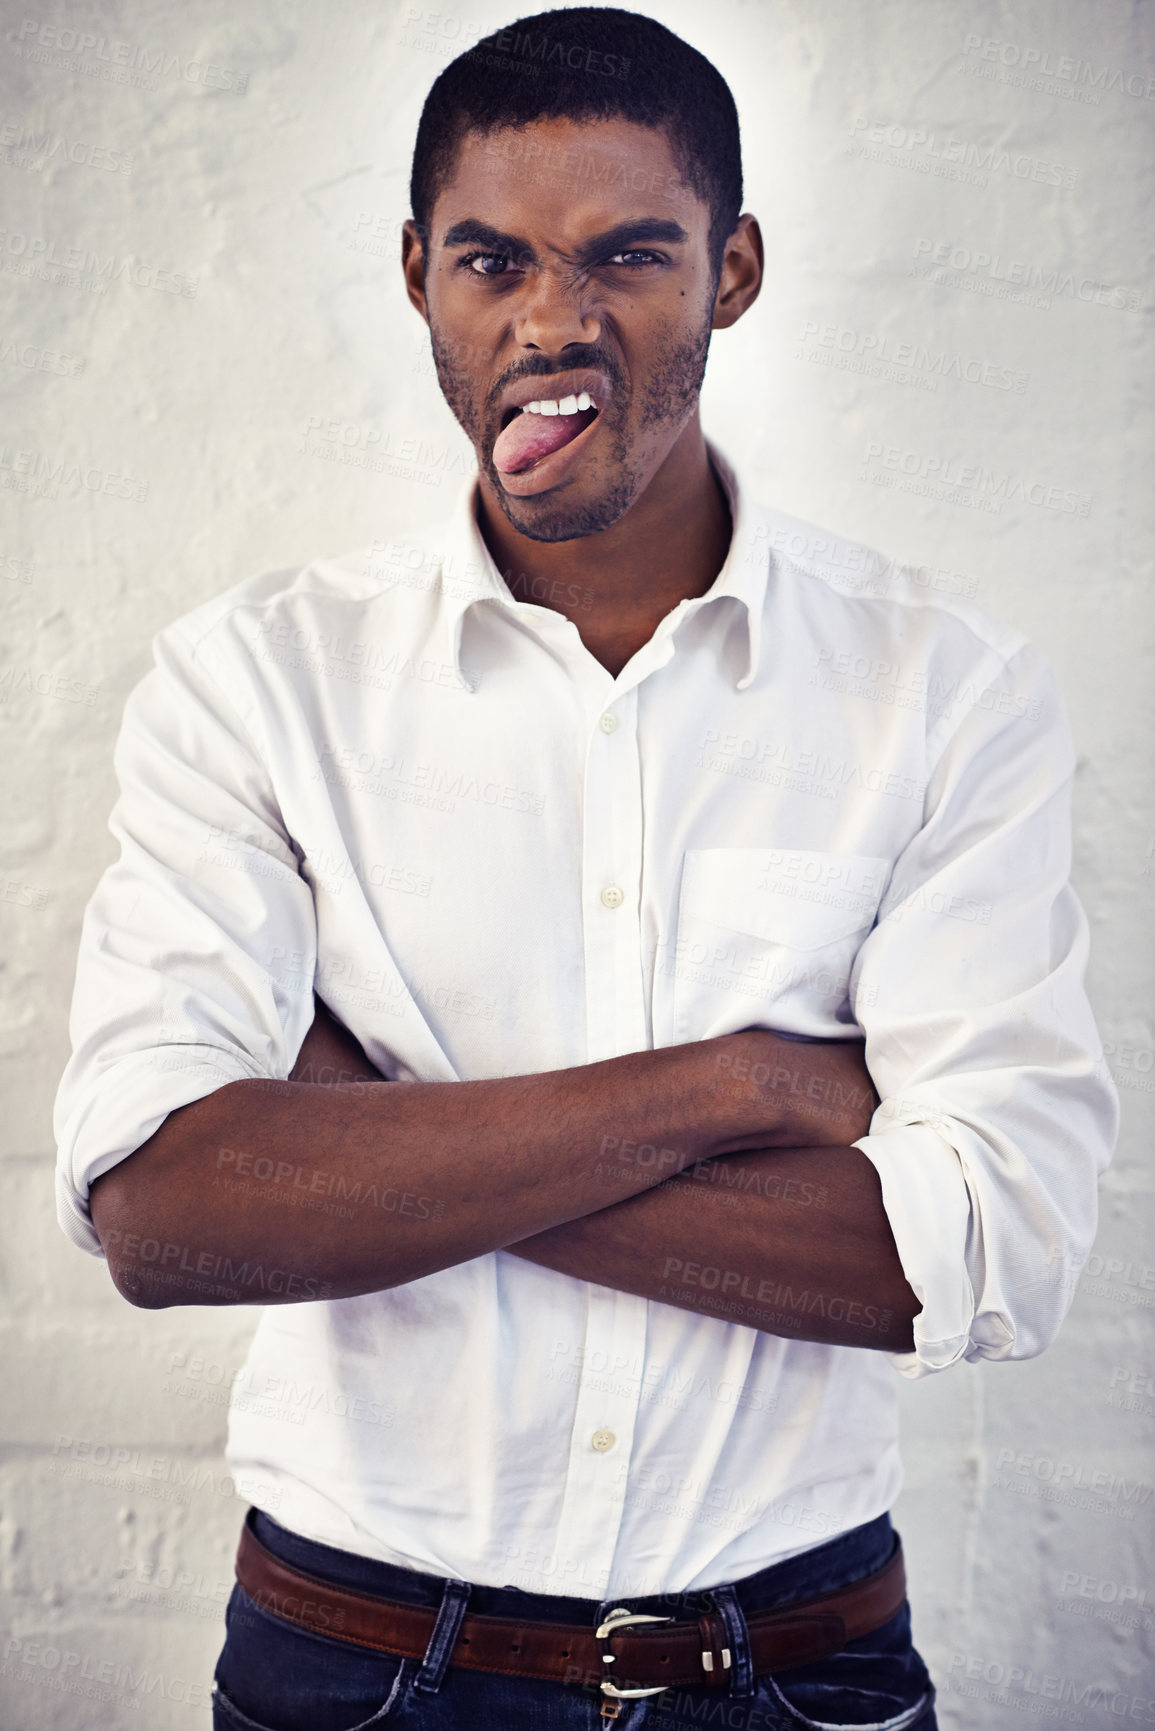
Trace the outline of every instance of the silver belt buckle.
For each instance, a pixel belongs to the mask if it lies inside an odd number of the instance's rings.
[[[632,1613],[628,1608],[619,1608],[612,1611],[595,1631],[595,1638],[600,1642],[604,1642],[610,1634],[631,1624],[640,1623],[661,1623],[673,1621],[674,1617]],[[644,1688],[620,1689],[607,1679],[600,1682],[601,1691],[612,1698],[623,1699],[651,1696],[665,1691],[670,1685],[662,1685]],[[602,1650],[602,1664],[611,1665],[616,1662],[616,1655]]]

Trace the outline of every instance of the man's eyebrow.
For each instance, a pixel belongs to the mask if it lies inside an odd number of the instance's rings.
[[[446,248],[467,244],[480,245],[496,252],[507,253],[524,253],[530,250],[528,242],[518,237],[505,233],[475,219],[467,218],[456,223],[447,230],[443,243]]]
[[[586,262],[601,253],[622,251],[628,242],[655,242],[677,245],[689,240],[687,232],[675,221],[650,217],[641,217],[617,225],[592,237],[579,249],[578,262]],[[466,218],[452,225],[445,234],[443,245],[448,248],[467,244],[480,246],[497,253],[533,257],[533,250],[528,240],[503,232],[474,218]]]

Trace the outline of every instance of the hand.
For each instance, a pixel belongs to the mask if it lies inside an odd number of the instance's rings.
[[[387,1080],[370,1062],[356,1039],[332,1014],[319,997],[315,997],[315,1016],[289,1077],[290,1081],[330,1086]]]

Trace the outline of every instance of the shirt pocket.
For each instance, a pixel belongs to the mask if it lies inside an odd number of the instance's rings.
[[[755,1024],[819,1038],[843,1035],[857,1027],[849,1005],[849,982],[854,959],[874,921],[890,869],[889,860],[867,855],[765,848],[709,848],[685,852],[675,933],[664,962],[672,978],[672,1044],[710,1038]]]

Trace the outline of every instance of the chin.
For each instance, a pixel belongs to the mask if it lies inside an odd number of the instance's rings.
[[[627,512],[636,497],[636,489],[622,476],[594,497],[583,500],[572,496],[574,488],[564,496],[555,497],[549,493],[524,498],[507,495],[494,471],[497,499],[506,518],[519,533],[533,541],[551,543],[582,539],[613,527]]]

